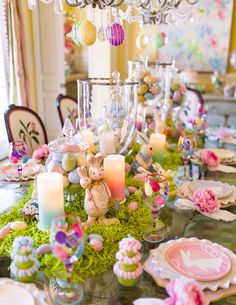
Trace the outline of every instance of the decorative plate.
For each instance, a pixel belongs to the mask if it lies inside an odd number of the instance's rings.
[[[0,284],[0,305],[15,305],[17,299],[17,305],[35,305],[34,299],[30,293],[26,290],[24,288],[20,287],[10,284]]]
[[[165,254],[165,258],[168,264],[172,269],[181,274],[188,277],[201,281],[212,281],[220,279],[226,276],[230,272],[231,268],[231,261],[229,257],[220,249],[212,244],[208,243],[203,243],[200,241],[187,241],[185,242],[179,243],[172,246],[167,250]]]
[[[0,180],[11,181],[20,181],[19,176],[17,169],[18,169],[18,165],[9,163],[0,167]],[[22,176],[22,181],[26,181],[29,180],[34,179],[41,169],[41,166],[34,161],[32,160],[27,163],[28,164],[23,165]]]
[[[181,238],[177,240],[171,240],[167,242],[160,245],[157,249],[151,250],[152,262],[154,269],[159,271],[160,279],[173,280],[181,276],[182,274],[174,270],[169,264],[166,259],[166,253],[169,248],[175,245],[185,242],[202,242],[202,248],[207,247],[211,249],[219,249],[219,254],[221,250],[227,255],[231,262],[231,268],[229,272],[223,277],[216,280],[208,281],[203,281],[197,280],[203,290],[208,289],[215,292],[218,288],[222,288],[227,289],[232,284],[236,284],[236,257],[234,253],[228,249],[223,247],[219,244],[213,243],[208,240],[200,240],[196,238]]]
[[[208,290],[204,290],[204,293],[206,301],[206,305],[207,305],[212,302],[220,301],[226,297],[236,294],[236,284],[231,284],[228,288],[218,289],[215,291]],[[165,288],[169,282],[169,280],[163,279],[162,279],[160,275],[160,271],[155,268],[154,267],[153,260],[152,251],[150,251],[150,254],[146,260],[143,264],[143,267],[146,272],[152,277],[158,286]]]
[[[229,184],[220,182],[220,181],[201,180],[197,180],[190,182],[188,185],[188,186],[192,193],[193,192],[205,189],[209,189],[212,190],[217,197],[218,199],[225,198],[231,195],[233,191],[232,187]]]
[[[216,155],[222,160],[231,159],[235,157],[235,152],[231,151],[227,149],[215,148],[211,149],[210,150],[214,152],[215,152]]]
[[[0,278],[0,305],[48,305],[52,305],[47,292],[39,289],[33,284],[27,284],[15,281],[11,279],[7,278]],[[14,301],[13,303],[7,302],[9,303],[1,303],[2,299],[1,298],[1,287],[5,287],[6,285],[7,287],[5,294],[7,296],[8,296],[9,290],[7,290],[11,288],[10,293],[14,295]],[[21,292],[21,296],[20,298],[20,294]]]

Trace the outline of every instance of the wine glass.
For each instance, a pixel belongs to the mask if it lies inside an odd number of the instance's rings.
[[[161,242],[164,238],[163,231],[160,230],[160,221],[158,217],[159,212],[161,208],[165,205],[168,198],[168,181],[164,175],[156,174],[148,174],[145,180],[143,195],[144,195],[144,201],[147,206],[151,208],[152,214],[152,229],[145,232],[143,236],[144,240],[151,243],[156,243]]]
[[[29,153],[26,144],[22,141],[14,141],[9,144],[9,159],[10,163],[18,165],[17,166],[17,172],[19,177],[20,185],[19,190],[23,189],[22,188],[22,183],[23,165],[27,163],[29,158]]]
[[[184,175],[178,178],[181,180],[185,181],[189,181],[191,180],[190,177],[187,176],[187,165],[190,157],[193,155],[195,147],[196,147],[196,141],[194,136],[192,135],[184,135],[179,138],[178,145],[178,151],[181,156],[182,156],[184,165]]]
[[[54,291],[52,297],[55,304],[60,305],[74,305],[78,304],[82,301],[83,297],[83,290],[80,284],[76,283],[72,283],[70,279],[71,277],[74,262],[78,260],[84,251],[85,241],[84,233],[82,229],[81,222],[80,218],[78,216],[68,215],[63,215],[53,219],[51,229],[50,237],[51,247],[52,251],[57,258],[63,262],[65,267],[66,273],[66,280],[64,281],[57,278],[57,283],[59,287],[59,290]]]

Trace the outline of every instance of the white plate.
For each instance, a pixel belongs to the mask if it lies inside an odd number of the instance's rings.
[[[207,189],[211,190],[216,196],[218,199],[225,198],[231,195],[233,191],[232,187],[229,184],[220,182],[221,181],[205,180],[197,180],[190,182],[188,185],[188,187],[193,194],[196,191]]]
[[[34,299],[30,293],[26,290],[24,288],[15,286],[16,285],[8,284],[0,284],[0,305],[35,305]]]
[[[33,284],[29,284],[18,282],[8,278],[0,278],[0,291],[1,291],[1,287],[7,287],[6,291],[11,290],[11,295],[15,296],[14,297],[13,299],[14,301],[12,304],[9,300],[8,303],[2,303],[1,292],[0,294],[0,305],[52,305],[52,303],[49,298],[48,292],[39,289]],[[4,294],[8,296],[8,292]],[[5,288],[2,288],[2,291],[5,290]]]

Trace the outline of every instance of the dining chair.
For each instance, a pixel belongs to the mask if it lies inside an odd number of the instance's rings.
[[[56,100],[56,104],[60,120],[62,126],[62,128],[67,117],[68,118],[69,118],[73,126],[75,127],[76,120],[78,116],[78,104],[77,100],[69,96],[63,95],[64,94],[59,94]]]
[[[178,119],[184,123],[185,123],[192,119],[196,118],[202,115],[206,109],[207,105],[205,103],[203,98],[201,94],[198,90],[190,88],[187,88],[187,90],[184,96],[184,100],[180,109],[178,117],[180,118]]]
[[[25,142],[29,151],[30,155],[32,154],[36,147],[42,144],[48,143],[48,140],[44,124],[38,114],[29,108],[21,106],[17,106],[12,103],[4,113],[5,124],[9,142],[20,140]]]

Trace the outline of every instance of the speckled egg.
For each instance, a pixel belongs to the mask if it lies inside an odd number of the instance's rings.
[[[48,243],[44,244],[43,244],[37,248],[37,251],[38,255],[41,255],[51,252],[51,245]]]
[[[26,229],[27,227],[27,226],[26,222],[22,221],[16,221],[12,223],[11,222],[10,228],[15,231],[21,231]]]
[[[149,85],[153,85],[153,84],[158,82],[159,80],[159,78],[155,76],[149,75],[150,76],[146,76],[143,81]]]
[[[128,190],[126,188],[125,191],[125,196],[126,198],[130,196],[130,194]]]
[[[103,250],[103,242],[101,240],[97,239],[91,239],[89,242],[90,247],[94,250],[98,252],[99,252]]]
[[[70,183],[68,179],[64,174],[63,177],[63,188],[67,188],[68,187]]]
[[[128,173],[130,172],[131,168],[130,164],[126,162],[125,165],[125,172]]]
[[[73,184],[79,184],[80,182],[80,178],[79,174],[77,170],[77,168],[75,169],[69,173],[68,178],[69,182]]]
[[[143,102],[146,100],[144,96],[142,95],[138,95],[138,101],[142,103]]]
[[[139,208],[137,202],[130,202],[128,205],[128,210],[133,211],[139,210],[137,209]]]
[[[157,86],[153,86],[150,88],[150,91],[153,95],[157,95],[158,93],[158,87]]]
[[[74,170],[77,164],[77,161],[74,155],[70,153],[65,153],[67,154],[64,154],[62,161],[62,166],[63,170],[67,171],[65,172],[69,172],[73,170]]]
[[[148,92],[144,95],[144,97],[146,100],[150,100],[154,99],[154,95],[152,93]]]
[[[142,190],[138,190],[134,193],[137,198],[142,198],[143,197],[143,193]]]
[[[179,102],[180,101],[182,96],[181,95],[180,91],[179,90],[175,90],[177,91],[174,91],[172,98],[173,98],[174,102]]]
[[[150,87],[146,84],[141,84],[138,88],[138,93],[139,95],[143,95],[148,92],[149,88]]]

